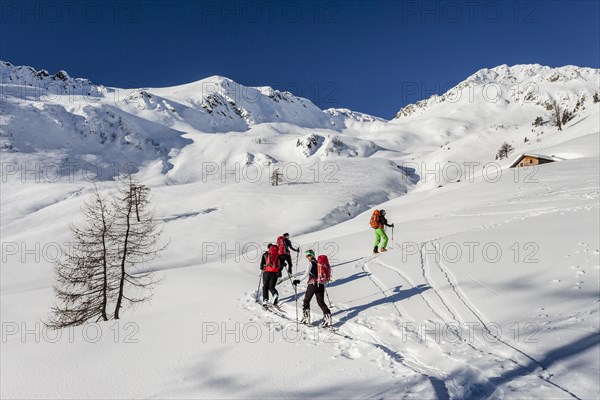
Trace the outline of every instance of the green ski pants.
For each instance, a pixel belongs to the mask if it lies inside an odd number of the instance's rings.
[[[382,228],[377,228],[375,231],[375,240],[374,247],[376,247],[379,245],[380,241],[382,241],[381,248],[386,248],[387,246],[388,241],[388,237],[385,232]]]

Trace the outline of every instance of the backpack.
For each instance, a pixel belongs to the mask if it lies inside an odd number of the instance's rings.
[[[278,250],[276,246],[272,246],[268,251],[268,253],[266,263],[264,270],[266,272],[279,272],[279,257]]]
[[[331,267],[329,263],[328,259],[326,255],[319,255],[317,261],[318,266],[317,271],[318,271],[317,282],[320,283],[329,282],[331,279]]]
[[[379,210],[374,210],[370,220],[370,226],[374,229],[380,228],[380,214]]]
[[[261,259],[260,268],[262,270],[264,270],[265,267],[267,262],[268,252],[269,251],[265,251],[262,255]]]
[[[287,249],[284,236],[280,236],[277,238],[277,242],[278,254],[281,255],[287,254]]]

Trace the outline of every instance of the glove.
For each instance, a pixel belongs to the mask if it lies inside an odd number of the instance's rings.
[[[393,222],[390,226],[393,228],[394,228],[394,224]]]
[[[300,282],[300,280],[296,279],[297,280],[293,280],[292,284],[294,285],[292,286],[297,286]]]
[[[295,249],[296,253],[299,253],[300,249],[296,249],[296,251]]]

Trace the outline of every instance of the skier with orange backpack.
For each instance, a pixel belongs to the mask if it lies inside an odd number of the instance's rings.
[[[385,210],[375,210],[371,217],[370,224],[373,229],[375,229],[375,241],[373,250],[373,254],[378,254],[380,251],[383,252],[387,251],[388,237],[384,230],[386,226],[389,227],[394,228],[394,224],[389,224],[385,217],[386,213]],[[381,250],[378,251],[378,248],[381,241]]]
[[[307,250],[305,254],[308,261],[307,267],[303,276],[293,281],[294,288],[304,279],[308,277],[308,284],[303,304],[303,317],[300,322],[306,324],[310,324],[310,303],[313,296],[316,296],[317,302],[323,313],[324,320],[320,327],[327,328],[332,328],[331,311],[327,306],[324,299],[325,295],[326,285],[331,279],[331,268],[326,255],[320,255],[317,259],[313,250]]]

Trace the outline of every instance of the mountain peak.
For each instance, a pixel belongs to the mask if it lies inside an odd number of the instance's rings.
[[[213,75],[208,77],[200,79],[198,82],[212,83],[222,85],[239,85],[238,83],[231,79],[227,77],[220,75]]]
[[[100,96],[103,88],[94,84],[90,80],[82,78],[72,78],[65,70],[61,70],[54,74],[50,74],[46,69],[37,70],[29,66],[17,66],[5,61],[0,61],[0,84],[35,87],[36,89],[53,94],[63,94],[67,93],[76,95],[91,96]]]
[[[554,82],[558,80],[565,81],[582,78],[585,79],[585,76],[589,76],[598,75],[600,70],[592,68],[580,67],[572,65],[567,65],[559,67],[551,67],[538,64],[520,64],[509,66],[506,63],[492,68],[485,68],[481,69],[466,79],[465,82],[471,82],[477,84],[496,83],[500,83],[504,84],[514,82],[537,81],[547,81]]]
[[[519,64],[511,66],[504,64],[491,68],[484,68],[479,70],[460,83],[443,94],[430,97],[405,106],[397,113],[396,118],[420,114],[430,109],[439,107],[442,103],[451,103],[452,107],[450,111],[455,112],[462,105],[475,102],[473,96],[478,93],[477,97],[482,106],[486,105],[497,104],[500,99],[504,104],[530,102],[539,102],[540,104],[549,99],[549,93],[561,94],[564,99],[573,98],[575,103],[581,96],[594,94],[600,80],[600,69],[567,65],[559,67],[551,67],[538,64]]]

